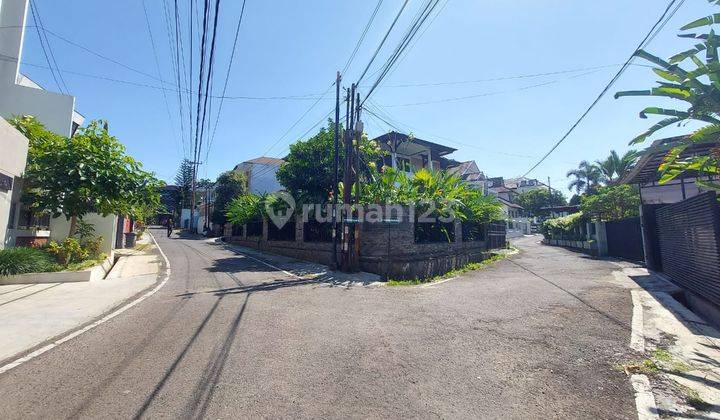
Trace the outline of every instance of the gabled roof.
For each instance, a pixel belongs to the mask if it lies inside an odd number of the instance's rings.
[[[421,139],[417,137],[410,138],[408,135],[392,131],[377,137],[373,140],[378,142],[381,148],[386,148],[388,142],[392,142],[394,141],[398,143],[411,142],[426,147],[441,156],[450,154],[456,151],[457,149],[440,144]]]
[[[503,204],[509,207],[519,209],[524,209],[523,207],[517,204],[509,202],[501,197],[497,197],[495,198]]]
[[[673,148],[681,144],[688,136],[678,136],[669,138],[656,140],[645,151],[631,171],[618,181],[619,184],[645,184],[651,182],[658,181],[661,175],[658,169],[668,152]],[[712,149],[720,148],[720,137],[707,142],[691,144],[688,148],[683,151],[680,156],[681,159],[696,156],[701,156],[708,155]],[[697,176],[696,172],[691,171],[682,174],[678,178],[693,178]]]
[[[243,162],[243,163],[258,164],[270,165],[275,166],[279,166],[283,164],[284,160],[282,159],[270,157],[263,157],[265,156],[256,158]]]

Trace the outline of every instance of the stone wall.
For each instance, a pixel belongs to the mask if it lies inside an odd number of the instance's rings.
[[[462,225],[456,220],[455,227],[455,241],[450,243],[415,243],[414,224],[406,219],[391,222],[363,223],[360,236],[360,270],[377,274],[386,279],[421,279],[441,275],[470,263],[482,261],[489,256],[485,241],[462,241]],[[263,237],[247,237],[243,228],[243,236],[230,236],[231,229],[225,229],[225,239],[239,245],[303,260],[311,261],[327,265],[333,265],[332,250],[332,242],[303,242],[303,221],[298,217],[296,221],[296,241],[268,241],[268,220],[264,221]],[[338,255],[340,252],[340,243],[338,243]]]

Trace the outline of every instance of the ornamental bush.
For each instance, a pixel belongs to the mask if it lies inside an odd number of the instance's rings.
[[[17,247],[0,250],[0,276],[7,276],[19,274],[43,272],[57,271],[61,268],[56,264],[51,255],[39,249],[23,247]]]
[[[581,226],[590,219],[582,212],[578,212],[570,215],[547,220],[541,224],[541,232],[546,239],[583,240]]]

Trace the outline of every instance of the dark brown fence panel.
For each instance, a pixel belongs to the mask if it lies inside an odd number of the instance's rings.
[[[270,222],[268,224],[268,241],[295,241],[296,237],[296,226],[294,221],[290,221],[292,222],[288,222],[279,229],[277,227],[274,223]]]
[[[684,288],[720,306],[720,209],[714,192],[708,192],[678,203],[666,206],[656,211],[656,215],[663,270],[670,278]]]
[[[505,221],[501,221],[499,222],[492,222],[487,225],[486,235],[487,237],[487,249],[489,250],[494,249],[507,248],[506,234],[507,226]]]
[[[644,252],[640,217],[634,217],[625,219],[612,221],[605,223],[608,245],[608,255],[634,261],[644,261]]]

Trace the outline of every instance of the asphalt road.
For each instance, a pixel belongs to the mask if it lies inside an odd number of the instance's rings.
[[[627,377],[612,367],[627,357],[632,305],[627,291],[612,284],[613,265],[561,249],[538,245],[536,237],[517,241],[522,252],[510,259],[433,287],[402,287],[342,286],[297,279],[261,263],[200,239],[167,239],[157,230],[155,235],[171,262],[171,280],[156,294],[116,318],[0,376],[0,418],[154,418],[341,417],[548,418],[635,418],[633,392]],[[294,265],[279,262],[282,269],[294,269]]]

